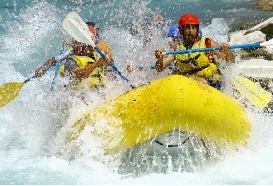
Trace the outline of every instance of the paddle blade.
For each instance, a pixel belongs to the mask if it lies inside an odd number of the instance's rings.
[[[5,84],[0,87],[0,107],[2,107],[4,106],[14,99],[18,96],[20,91],[25,83],[26,82],[10,82]]]
[[[272,99],[272,97],[271,93],[265,90],[261,87],[250,80],[246,78],[244,78],[240,76],[236,76],[236,77],[232,79],[233,84],[234,84],[239,92],[253,104],[258,107],[261,108],[263,108],[267,106]]]
[[[265,42],[260,43],[261,46],[273,46],[273,38]]]
[[[79,15],[75,12],[70,12],[63,21],[62,24],[62,26],[67,33],[77,41],[91,45],[93,47],[95,47],[95,45],[91,37],[91,35],[87,25],[86,24]]]
[[[87,124],[91,122],[91,118],[90,113],[86,112],[84,112],[83,115],[83,117],[75,122],[71,129],[68,133],[67,139],[70,141],[76,140],[81,133],[84,129],[86,125]]]

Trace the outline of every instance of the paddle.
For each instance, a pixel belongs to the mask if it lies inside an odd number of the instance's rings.
[[[252,81],[246,78],[244,78],[240,76],[236,76],[231,79],[232,83],[236,86],[236,88],[242,95],[256,106],[260,108],[263,108],[267,106],[272,99],[272,97],[271,93],[263,89],[263,88],[256,84]]]
[[[251,103],[259,108],[265,108],[269,103],[272,99],[272,97],[271,93],[267,91],[260,86],[256,84],[252,81],[246,78],[240,76],[236,76],[231,78],[231,81],[236,88],[241,94],[242,95],[251,102]],[[168,66],[168,69],[177,69],[177,66]],[[151,66],[151,69],[155,69],[155,66]],[[144,67],[142,67],[136,66],[141,69]]]
[[[212,48],[197,48],[189,50],[185,50],[169,51],[164,53],[165,55],[176,54],[183,54],[188,53],[201,52],[208,51],[221,50],[221,47],[216,47]],[[230,49],[243,48],[259,47],[268,46],[273,46],[273,39],[270,40],[265,42],[259,43],[246,44],[238,45],[232,45],[231,44]]]
[[[24,81],[20,82],[10,82],[5,84],[0,87],[0,107],[2,107],[6,105],[13,100],[19,95],[19,93],[24,85],[32,79],[37,77],[38,76],[34,75],[28,78]],[[41,71],[44,73],[48,70],[54,65],[52,64]]]
[[[242,95],[249,100],[255,105],[260,108],[266,107],[268,104],[272,99],[271,93],[265,90],[261,87],[257,85],[249,79],[238,76],[234,78],[232,78],[232,82],[237,88]],[[176,54],[181,54],[199,52],[221,50],[221,47],[216,47],[212,48],[197,48],[189,50],[185,50],[169,51],[164,53],[165,55]],[[269,46],[273,46],[273,39],[270,40],[265,42],[259,43],[246,44],[236,45],[231,45],[229,49],[242,48],[258,47]]]
[[[70,12],[63,21],[62,24],[63,28],[67,31],[67,33],[71,36],[76,40],[80,42],[85,43],[90,45],[104,58],[105,58],[105,54],[100,50],[100,48],[95,45],[91,37],[90,32],[86,24],[79,15],[75,12]],[[110,63],[111,67],[124,79],[128,82],[129,82],[129,79],[122,75],[122,74],[115,65],[111,62]],[[135,86],[131,85],[130,85],[134,90]]]

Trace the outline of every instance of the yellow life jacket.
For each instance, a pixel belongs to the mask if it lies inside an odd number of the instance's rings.
[[[196,53],[184,54],[179,54],[175,55],[176,63],[176,67],[177,65],[178,69],[177,73],[183,75],[189,75],[193,74],[199,77],[209,78],[220,79],[220,76],[219,71],[217,67],[217,64],[213,62],[210,58],[209,54],[205,52],[194,52]],[[206,43],[206,37],[202,37],[193,45],[191,49],[202,48],[207,48]],[[186,50],[186,47],[181,43],[180,43],[176,45],[177,49],[178,50]]]
[[[84,82],[88,84],[90,88],[91,88],[95,87],[99,85],[103,85],[104,86],[106,82],[106,79],[101,75],[104,75],[104,67],[103,66],[99,67],[98,67],[95,69],[93,71],[89,76],[88,78],[80,82]],[[89,65],[93,63],[100,57],[99,54],[95,53],[94,55],[96,60],[86,56],[81,56],[73,55],[67,58],[73,59],[77,64],[79,68],[85,68]],[[60,74],[62,77],[65,76],[65,67],[63,64],[60,69]],[[77,87],[79,85],[78,81],[77,83],[74,83],[73,85],[74,89],[76,84]]]

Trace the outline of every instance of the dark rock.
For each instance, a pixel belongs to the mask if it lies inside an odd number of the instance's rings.
[[[254,6],[254,8],[264,11],[273,11],[273,1],[271,0],[259,0]]]
[[[254,49],[254,51],[252,47],[252,49],[241,49],[240,51],[240,55],[241,59],[248,59],[255,58],[259,58],[267,60],[273,60],[273,54],[270,53],[263,48]]]
[[[273,24],[270,24],[260,30],[262,33],[266,34],[266,39],[267,41],[273,38]]]

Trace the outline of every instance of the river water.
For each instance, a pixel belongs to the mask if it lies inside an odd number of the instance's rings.
[[[86,184],[97,185],[134,184],[143,185],[150,184],[163,185],[188,184],[192,185],[217,184],[273,184],[273,119],[272,115],[252,107],[245,108],[247,113],[253,125],[251,136],[248,144],[237,151],[230,151],[208,164],[179,171],[168,161],[155,161],[150,164],[166,162],[168,168],[161,171],[157,167],[166,167],[166,165],[156,166],[143,170],[136,166],[126,167],[122,173],[117,166],[122,159],[119,155],[103,155],[101,151],[95,148],[97,143],[89,134],[81,136],[82,145],[76,144],[64,144],[65,132],[70,126],[88,106],[82,100],[82,95],[63,91],[64,80],[58,77],[54,79],[54,68],[41,78],[36,78],[25,84],[16,99],[0,109],[0,184]],[[227,1],[219,0],[166,0],[162,1],[118,0],[105,1],[87,0],[0,0],[0,35],[1,39],[0,62],[0,83],[23,81],[32,75],[36,68],[43,64],[46,60],[60,53],[63,49],[61,39],[68,36],[61,26],[61,22],[70,11],[76,11],[83,19],[96,22],[100,28],[102,39],[108,41],[112,46],[116,65],[123,75],[130,79],[129,84],[118,76],[116,80],[108,83],[103,96],[95,91],[86,93],[87,102],[100,102],[106,97],[113,98],[129,90],[131,82],[137,86],[147,83],[156,78],[166,76],[168,72],[160,74],[149,68],[155,63],[154,50],[158,48],[167,48],[166,34],[169,26],[176,23],[179,16],[184,13],[195,13],[200,19],[201,28],[204,34],[220,42],[227,41],[230,28],[239,23],[261,21],[272,17],[272,13],[259,11],[252,8],[256,1],[252,0],[231,0]],[[143,71],[129,74],[125,69],[128,63],[144,67]],[[151,19],[160,14],[163,18],[163,23],[160,27],[152,26]],[[143,40],[147,35],[147,28],[151,31],[150,36],[151,42],[143,48]],[[49,90],[54,80],[54,91]],[[64,45],[64,50],[70,49]]]

